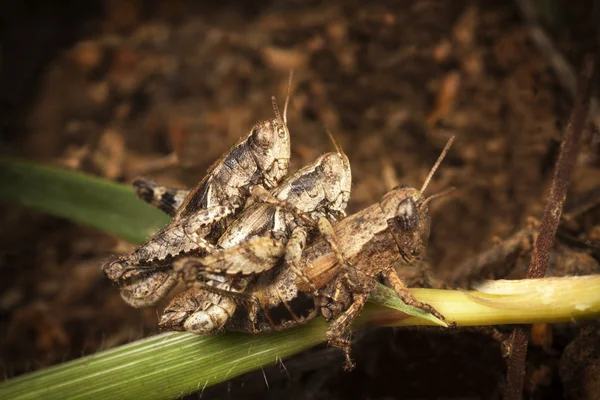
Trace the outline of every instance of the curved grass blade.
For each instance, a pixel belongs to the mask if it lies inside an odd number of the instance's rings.
[[[183,333],[162,334],[19,377],[0,384],[0,398],[20,399],[89,398],[151,399],[179,397],[255,369],[272,365],[280,360],[326,340],[326,323],[320,318],[311,323],[283,332],[265,335],[233,334],[199,336]],[[430,304],[459,326],[502,324],[517,324],[537,322],[567,322],[572,320],[574,309],[580,319],[598,317],[600,313],[600,275],[586,279],[568,278],[531,280],[528,284],[531,290],[553,292],[554,296],[545,298],[541,295],[533,298],[526,292],[511,289],[504,284],[502,293],[496,291],[493,307],[474,301],[473,297],[479,296],[480,292],[473,291],[468,293],[448,290],[414,289],[413,292],[417,298]],[[354,328],[365,325],[388,326],[437,325],[437,322],[410,316],[395,309],[368,303]],[[528,304],[521,310],[503,306],[503,298],[510,303],[521,301]],[[514,281],[514,287],[519,287],[523,281]],[[582,301],[589,307],[581,311]]]
[[[22,205],[58,216],[111,233],[130,242],[141,243],[149,236],[168,223],[169,217],[153,207],[136,198],[131,187],[111,182],[78,172],[7,158],[0,158],[0,199]]]

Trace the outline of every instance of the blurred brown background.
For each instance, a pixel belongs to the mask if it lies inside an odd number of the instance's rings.
[[[430,194],[455,185],[458,193],[433,209],[432,235],[427,260],[440,278],[446,277],[455,266],[525,226],[528,217],[540,217],[559,142],[571,104],[571,96],[550,68],[549,59],[534,46],[515,2],[495,1],[250,1],[236,2],[138,1],[97,1],[38,4],[30,1],[2,6],[6,16],[2,61],[2,153],[72,168],[126,183],[142,174],[168,185],[193,186],[211,164],[258,120],[272,117],[271,94],[283,103],[289,70],[295,69],[289,121],[294,171],[331,148],[323,126],[328,125],[347,153],[354,169],[351,213],[378,200],[392,184],[405,183],[419,187],[450,135],[457,135],[455,144],[428,190]],[[157,309],[135,310],[126,306],[99,268],[108,255],[126,251],[132,246],[87,228],[18,207],[2,205],[0,243],[0,372],[10,377],[156,333]],[[277,367],[267,371],[270,387],[266,388],[261,371],[206,390],[205,395],[214,398],[246,396],[309,398],[491,397],[498,394],[505,368],[496,343],[485,335],[470,333],[458,335],[384,329],[366,333],[356,346],[357,372],[342,373],[340,353],[324,346],[286,362],[287,373]],[[577,2],[576,7],[563,0],[532,1],[548,37],[578,73],[582,56],[600,48],[600,7],[592,1]],[[557,367],[563,344],[558,334],[554,354],[534,349],[529,361],[528,389],[533,396],[561,396]],[[571,202],[600,184],[600,142],[588,132],[568,196]],[[600,241],[599,212],[587,213],[577,228],[582,236]]]

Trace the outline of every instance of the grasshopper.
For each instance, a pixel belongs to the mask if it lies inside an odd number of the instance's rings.
[[[174,216],[173,220],[164,228],[129,254],[107,261],[102,268],[108,278],[126,286],[133,285],[134,291],[122,291],[123,298],[132,305],[137,307],[154,304],[177,283],[177,279],[167,273],[160,275],[166,279],[151,277],[157,271],[171,268],[170,261],[181,254],[209,253],[217,250],[212,243],[218,238],[228,223],[254,193],[262,193],[276,186],[287,174],[290,155],[290,137],[287,125],[287,111],[291,88],[292,72],[290,74],[286,99],[282,118],[274,97],[272,103],[275,114],[275,119],[258,122],[246,136],[239,141],[219,160],[210,167],[206,176],[195,189],[188,193],[181,189],[164,190],[149,180],[137,180],[137,194]],[[155,287],[158,282],[163,282],[160,289],[150,293],[142,287]],[[128,295],[137,292],[133,298]]]
[[[307,240],[309,229],[317,225],[318,230],[335,253],[339,255],[330,223],[343,219],[351,188],[351,169],[348,159],[330,134],[337,151],[320,156],[314,163],[301,169],[287,179],[260,202],[247,207],[228,228],[219,239],[216,246],[221,249],[202,258],[183,258],[175,263],[184,266],[180,269],[190,271],[190,263],[199,270],[199,281],[194,282],[189,290],[174,298],[166,309],[159,324],[165,330],[184,330],[199,334],[208,333],[221,329],[236,309],[238,301],[249,302],[251,307],[257,303],[242,293],[255,275],[274,268],[279,260],[284,258],[292,272],[303,278],[302,272],[297,268],[303,248]]]
[[[344,337],[350,325],[361,311],[376,283],[377,276],[382,276],[405,303],[423,309],[445,322],[444,317],[432,307],[417,300],[399,277],[394,266],[398,261],[410,262],[422,254],[429,236],[430,222],[428,203],[445,192],[425,198],[423,194],[429,182],[453,142],[452,136],[420,190],[403,185],[394,188],[377,203],[337,223],[334,227],[334,234],[337,239],[338,250],[350,268],[341,268],[337,255],[333,254],[323,238],[318,238],[305,248],[298,267],[312,283],[310,287],[294,273],[284,265],[268,274],[262,274],[246,290],[246,295],[258,299],[262,313],[258,314],[236,313],[224,328],[229,330],[259,333],[285,329],[308,321],[320,314],[328,321],[333,321],[327,332],[328,342],[344,351],[346,358],[345,369],[352,369],[354,365],[350,357],[350,341]],[[316,296],[312,293],[315,288],[320,291]],[[278,316],[275,322],[273,316]]]

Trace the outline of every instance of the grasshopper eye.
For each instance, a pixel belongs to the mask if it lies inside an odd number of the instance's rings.
[[[284,138],[286,135],[285,129],[283,127],[279,127],[277,131],[280,138]]]
[[[417,229],[419,221],[419,217],[417,208],[415,203],[412,198],[408,197],[400,203],[397,210],[397,214],[395,218],[396,222],[401,229],[405,231],[413,231]]]

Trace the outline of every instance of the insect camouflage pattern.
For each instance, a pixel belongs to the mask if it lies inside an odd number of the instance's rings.
[[[103,269],[107,276],[121,285],[121,295],[131,306],[140,307],[154,304],[168,293],[182,277],[189,289],[173,299],[162,316],[160,326],[164,329],[206,333],[221,329],[259,333],[285,329],[306,322],[320,314],[332,322],[327,332],[328,342],[344,350],[347,370],[353,367],[350,355],[349,327],[364,306],[379,277],[383,277],[405,303],[422,309],[445,321],[444,317],[430,306],[416,300],[399,277],[393,266],[400,260],[409,262],[422,253],[429,234],[428,204],[436,195],[425,198],[423,193],[454,139],[449,142],[420,190],[400,185],[386,194],[381,201],[343,220],[350,193],[351,175],[348,159],[336,144],[337,151],[323,155],[279,184],[287,173],[290,154],[290,141],[286,118],[292,74],[282,118],[273,97],[274,119],[257,123],[246,137],[242,139],[208,170],[208,174],[194,190],[167,188],[146,179],[138,179],[134,184],[138,196],[174,217],[172,222],[142,245],[129,254],[105,263]],[[238,308],[240,302],[247,307]]]
[[[454,137],[449,141],[420,191],[404,185],[393,188],[377,203],[337,223],[334,228],[338,248],[347,264],[343,269],[338,262],[339,256],[333,255],[325,240],[317,238],[305,248],[298,266],[305,278],[312,282],[311,288],[286,266],[262,274],[246,288],[246,295],[258,299],[260,306],[259,313],[246,313],[239,309],[225,326],[226,330],[252,332],[267,332],[284,329],[307,322],[320,314],[328,321],[333,321],[326,334],[330,343],[343,349],[346,356],[346,369],[353,369],[353,364],[350,358],[350,342],[347,337],[349,326],[358,315],[376,284],[376,279],[381,275],[405,303],[423,309],[445,322],[444,317],[430,306],[416,300],[396,273],[395,264],[399,261],[410,262],[423,253],[429,235],[430,221],[427,203],[442,194],[424,198],[423,193],[429,181],[453,142]],[[314,288],[319,293],[314,295]]]
[[[288,178],[260,202],[247,207],[226,230],[217,242],[219,250],[202,258],[183,258],[176,263],[186,265],[182,269],[189,270],[191,266],[199,271],[200,279],[191,282],[191,288],[173,299],[161,319],[160,325],[163,329],[176,330],[185,330],[195,333],[209,333],[221,328],[235,311],[238,302],[248,303],[251,310],[257,310],[257,302],[243,293],[247,285],[254,279],[254,275],[274,268],[281,259],[285,258],[289,269],[303,279],[301,272],[297,267],[308,235],[316,225],[319,232],[333,249],[337,249],[333,236],[331,224],[344,216],[351,189],[351,173],[350,164],[346,156],[336,144],[337,151],[320,156],[314,163],[301,169]]]
[[[178,280],[171,268],[171,261],[180,255],[209,253],[216,250],[213,244],[223,231],[225,226],[243,206],[252,193],[261,193],[260,188],[269,189],[275,187],[287,174],[290,155],[290,137],[287,125],[287,111],[292,75],[291,75],[282,119],[274,98],[272,100],[276,118],[256,123],[247,136],[234,145],[222,158],[212,165],[206,176],[194,190],[188,193],[184,190],[163,188],[147,180],[136,180],[137,194],[175,217],[168,225],[131,253],[105,263],[102,268],[108,278],[121,284],[121,296],[131,305],[137,307],[152,305],[162,298],[176,285]]]

